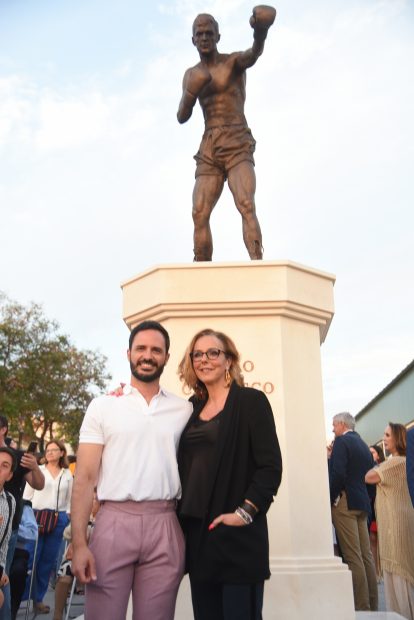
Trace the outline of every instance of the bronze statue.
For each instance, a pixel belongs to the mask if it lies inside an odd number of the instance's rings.
[[[263,51],[268,30],[275,20],[276,10],[272,7],[263,5],[254,8],[249,22],[254,31],[252,47],[246,51],[223,54],[218,52],[217,45],[220,39],[219,28],[215,19],[210,14],[199,14],[194,21],[192,41],[200,54],[200,62],[186,71],[183,80],[183,92],[177,115],[178,121],[183,124],[191,117],[194,105],[199,100],[205,120],[205,131],[196,157],[196,179],[193,193],[194,261],[212,261],[213,246],[209,220],[212,212],[222,192],[226,178],[236,206],[242,217],[243,239],[251,259],[262,259],[263,254],[261,230],[256,214],[254,197],[256,184],[253,155],[255,148],[255,141],[248,126],[244,113],[244,106],[246,95],[246,69],[254,65]]]

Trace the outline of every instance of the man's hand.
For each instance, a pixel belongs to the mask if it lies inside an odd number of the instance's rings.
[[[258,35],[266,39],[267,32],[274,22],[276,17],[276,11],[273,7],[265,5],[259,5],[254,7],[252,16],[250,18],[250,26],[254,29],[255,35]]]
[[[98,475],[104,445],[80,443],[77,453],[77,465],[72,494],[71,509],[71,521],[73,552],[73,558],[72,571],[81,582],[86,583],[96,580],[96,570],[94,557],[88,548],[86,540],[87,526],[93,503],[93,491]]]
[[[209,526],[209,530],[215,529],[218,525],[222,524],[235,527],[245,526],[246,524],[240,516],[235,513],[226,513],[221,515],[220,515],[213,520]]]
[[[73,556],[71,570],[74,576],[82,583],[88,583],[97,580],[95,560],[93,555],[86,545],[80,548],[73,549]]]
[[[203,88],[210,82],[212,78],[210,73],[207,68],[200,66],[196,66],[189,70],[186,76],[185,88],[189,93],[195,97],[197,97]]]
[[[36,458],[32,453],[29,453],[25,452],[21,459],[21,465],[26,468],[32,471],[38,468],[38,466]]]
[[[25,452],[21,459],[21,465],[29,470],[24,476],[24,478],[34,490],[43,490],[45,483],[45,478],[38,465],[36,458],[33,454]]]

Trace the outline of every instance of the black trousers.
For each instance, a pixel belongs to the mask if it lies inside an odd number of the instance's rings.
[[[194,620],[262,620],[262,613],[264,586],[263,582],[256,584],[224,584],[208,582],[197,582],[190,578],[191,591],[194,616]]]

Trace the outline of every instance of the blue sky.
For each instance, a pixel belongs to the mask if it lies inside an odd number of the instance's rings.
[[[127,331],[121,320],[120,282],[156,264],[192,261],[191,196],[194,170],[192,156],[196,152],[202,131],[202,117],[197,108],[188,123],[180,127],[175,118],[184,70],[198,60],[191,42],[191,23],[198,12],[211,12],[221,24],[220,51],[249,48],[253,36],[248,21],[253,5],[243,0],[146,2],[94,0],[0,0],[0,207],[2,231],[0,249],[0,289],[21,302],[40,301],[49,317],[55,317],[80,347],[98,348],[109,357],[109,367],[116,381],[128,374],[124,353]],[[414,5],[407,0],[283,1],[277,4],[278,17],[269,34],[264,55],[248,73],[246,115],[256,140],[257,210],[263,233],[266,260],[290,260],[336,274],[335,298],[336,314],[322,351],[326,415],[347,409],[355,414],[413,358],[414,327],[413,262],[413,185]],[[212,217],[216,261],[246,260],[238,216],[226,189]]]

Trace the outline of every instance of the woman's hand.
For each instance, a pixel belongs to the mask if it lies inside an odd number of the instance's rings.
[[[113,390],[107,393],[107,395],[114,396],[118,397],[123,396],[123,388],[124,388],[126,384],[121,382],[120,381],[120,386],[119,386]]]
[[[208,529],[211,530],[215,529],[219,524],[223,524],[228,526],[235,527],[245,526],[246,524],[240,516],[235,513],[227,513],[218,516],[210,524]]]

